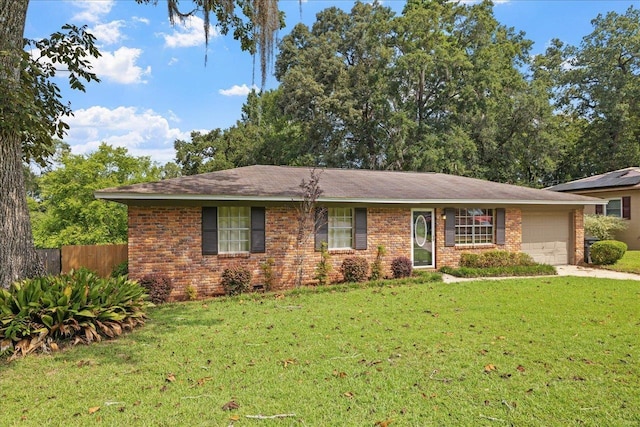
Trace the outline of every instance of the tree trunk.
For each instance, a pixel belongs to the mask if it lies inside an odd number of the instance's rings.
[[[21,129],[6,129],[0,126],[0,286],[6,288],[14,281],[43,274],[44,270],[34,247],[23,174]],[[0,78],[7,87],[18,87],[20,83],[20,54],[23,48],[23,36],[29,0],[0,0]]]

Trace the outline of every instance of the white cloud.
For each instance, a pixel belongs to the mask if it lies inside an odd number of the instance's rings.
[[[172,57],[168,63],[169,66],[171,66],[179,62],[179,59],[175,57]]]
[[[152,67],[148,66],[144,69],[136,64],[136,62],[142,53],[142,49],[124,47],[124,46],[113,52],[103,51],[102,56],[92,61],[93,71],[97,74],[99,78],[104,78],[115,83],[128,84],[147,83],[142,77],[150,75]]]
[[[89,30],[97,39],[98,44],[102,44],[109,45],[114,44],[119,42],[125,38],[120,29],[125,26],[125,22],[121,20],[117,20],[106,23],[99,23],[94,26]]]
[[[246,84],[240,85],[242,86],[237,85],[233,85],[230,89],[221,89],[218,91],[221,95],[226,96],[246,96],[253,90],[258,90],[258,87],[255,85],[249,88]]]
[[[131,18],[133,22],[139,22],[148,25],[150,24],[150,20],[146,18],[142,17],[133,16],[132,18]]]
[[[78,21],[81,23],[96,23],[101,21],[102,17],[109,13],[115,3],[115,0],[75,0],[71,2],[75,7],[80,9],[80,11],[71,17],[72,21]]]
[[[177,22],[171,34],[160,33],[159,35],[163,37],[165,42],[165,47],[175,48],[186,47],[191,47],[205,44],[204,21],[201,17],[190,17],[183,23]],[[214,27],[210,26],[209,29],[209,37],[212,38],[219,36],[219,32]]]
[[[175,116],[171,111],[168,118],[151,110],[140,111],[135,107],[126,107],[122,106],[112,109],[100,106],[94,106],[89,108],[75,111],[73,116],[66,120],[70,127],[68,134],[65,140],[76,154],[85,154],[96,150],[102,141],[114,147],[126,147],[130,153],[136,156],[150,156],[153,160],[163,163],[173,160],[175,154],[172,143],[177,139],[189,140],[190,132],[184,132],[168,124]]]

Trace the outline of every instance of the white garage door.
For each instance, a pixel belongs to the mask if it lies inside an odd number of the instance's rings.
[[[536,262],[554,265],[569,264],[570,230],[571,224],[568,212],[525,212],[522,213],[522,252],[531,255]]]

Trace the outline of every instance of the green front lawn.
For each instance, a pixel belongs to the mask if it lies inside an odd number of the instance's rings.
[[[640,322],[640,282],[564,277],[547,277],[535,279],[469,282],[450,285],[439,283],[355,289],[335,288],[334,292],[300,292],[281,295],[267,294],[163,306],[153,310],[147,325],[117,340],[19,360],[9,364],[0,361],[1,425],[73,425],[314,426],[372,426],[392,420],[392,426],[460,425],[498,426],[505,425],[530,426],[606,425],[633,426],[640,424],[640,342],[637,335]],[[296,415],[266,420],[249,419],[247,415]],[[240,406],[227,412],[221,408],[232,400]]]
[[[607,266],[600,266],[602,268],[615,271],[633,273],[640,274],[640,251],[627,251],[623,257],[617,262],[613,265]]]

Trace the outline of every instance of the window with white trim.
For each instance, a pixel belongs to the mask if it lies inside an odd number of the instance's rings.
[[[343,208],[337,207],[328,209],[328,245],[329,249],[351,249],[353,245],[353,225],[354,221],[352,208]]]
[[[218,208],[218,241],[219,253],[237,253],[250,251],[251,217],[251,207],[230,207],[224,206]]]
[[[605,206],[605,210],[604,214],[607,216],[622,218],[622,199],[618,198],[619,199],[610,199],[606,205]]]
[[[460,245],[489,244],[494,243],[494,209],[488,209],[472,208],[474,209],[456,209],[455,220],[455,244]]]

